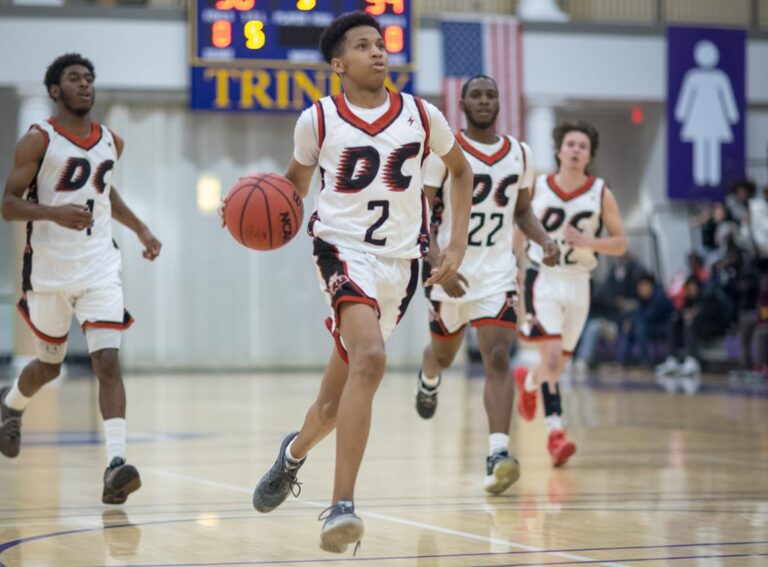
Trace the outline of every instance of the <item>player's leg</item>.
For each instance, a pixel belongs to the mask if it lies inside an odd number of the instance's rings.
[[[253,504],[255,509],[261,512],[270,512],[284,502],[288,495],[294,493],[297,497],[300,492],[300,485],[297,478],[298,471],[305,462],[308,452],[335,428],[339,402],[348,375],[348,366],[339,349],[334,348],[324,374],[317,398],[307,411],[301,431],[289,433],[284,439],[280,447],[276,461],[271,468],[260,480],[253,494]]]
[[[430,326],[431,340],[424,351],[422,365],[417,378],[416,407],[417,411],[422,418],[427,419],[431,418],[436,410],[442,371],[451,366],[463,340],[466,317],[462,317],[463,304],[430,301]]]
[[[576,450],[576,445],[571,441],[567,439],[562,419],[563,413],[563,408],[560,384],[560,379],[571,357],[586,323],[589,310],[589,282],[587,278],[579,278],[567,283],[572,292],[564,303],[561,345],[561,353],[557,354],[559,364],[556,370],[556,382],[547,382],[542,384],[542,395],[545,407],[545,421],[548,431],[548,449],[552,458],[553,466],[558,467],[564,465]],[[556,353],[551,352],[553,364]]]
[[[129,494],[139,489],[142,484],[137,469],[126,462],[126,394],[119,362],[119,353],[123,331],[132,325],[133,320],[124,308],[122,287],[118,281],[78,294],[74,304],[75,313],[85,332],[93,370],[98,382],[99,394],[99,405],[103,423],[107,464],[104,475],[102,502],[106,504],[121,504],[125,502]]]
[[[561,338],[563,319],[563,308],[559,299],[558,283],[551,273],[541,276],[538,270],[530,269],[526,272],[525,285],[525,297],[526,319],[522,327],[521,338],[536,345],[539,355],[539,361],[533,368],[517,367],[514,372],[514,380],[517,387],[519,399],[517,407],[519,415],[524,419],[530,421],[535,417],[537,391],[546,381],[554,384],[559,377],[560,358],[562,349]]]
[[[31,399],[43,386],[57,377],[66,354],[68,332],[72,314],[72,308],[61,293],[35,293],[31,292],[17,304],[19,311],[29,325],[35,335],[36,358],[23,369],[12,385],[0,389],[0,453],[11,458],[15,457],[20,453],[22,415]]]
[[[509,434],[514,396],[514,383],[512,378],[509,358],[510,350],[516,336],[516,328],[491,325],[478,326],[478,343],[485,372],[484,403],[489,425],[489,451],[486,464],[486,475],[484,487],[487,492],[499,495],[518,479],[520,474],[519,464],[515,458],[509,454]]]
[[[340,333],[349,356],[349,372],[339,403],[336,426],[336,461],[332,505],[321,517],[324,521],[321,536],[321,548],[327,551],[340,553],[346,550],[348,545],[360,541],[364,531],[362,520],[354,513],[354,495],[355,485],[370,431],[373,399],[383,377],[386,359],[383,336],[376,311],[368,304],[352,302],[346,302],[340,306]]]

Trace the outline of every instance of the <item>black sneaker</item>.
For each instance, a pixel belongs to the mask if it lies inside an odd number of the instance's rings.
[[[438,399],[438,389],[441,382],[440,376],[437,386],[432,387],[425,385],[422,379],[422,371],[420,370],[418,374],[417,382],[416,403],[416,408],[418,413],[422,418],[427,419],[431,418],[434,414],[436,410]]]
[[[318,520],[324,520],[321,532],[320,548],[331,553],[344,553],[347,549],[349,544],[356,544],[355,553],[364,534],[364,526],[360,517],[355,514],[353,501],[340,501],[325,510],[319,515]]]
[[[118,457],[114,457],[105,471],[104,476],[104,487],[102,501],[105,504],[123,504],[127,499],[128,495],[137,490],[141,487],[141,480],[138,471],[134,466],[127,464],[124,458]]]
[[[292,432],[286,436],[281,445],[276,461],[270,469],[261,479],[254,490],[253,499],[253,506],[257,511],[266,513],[275,509],[292,493],[296,498],[300,494],[301,486],[297,479],[297,472],[306,460],[306,457],[296,464],[291,464],[285,456],[286,449],[292,440],[298,436],[298,432]]]
[[[509,455],[508,451],[504,450],[487,457],[486,470],[487,475],[485,479],[484,486],[485,491],[492,494],[501,494],[519,479],[520,475],[520,467],[519,463],[514,457]]]
[[[11,387],[6,386],[0,390],[0,452],[7,457],[14,458],[19,455],[21,440],[21,423],[22,411],[18,411],[10,408],[5,405],[5,398]]]

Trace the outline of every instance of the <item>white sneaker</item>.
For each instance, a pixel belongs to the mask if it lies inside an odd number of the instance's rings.
[[[690,356],[686,356],[680,369],[680,375],[688,377],[700,376],[701,372],[701,368],[699,363],[694,357]]]
[[[660,364],[655,367],[655,371],[657,376],[669,376],[678,373],[680,370],[680,366],[675,357],[670,355],[664,362]]]

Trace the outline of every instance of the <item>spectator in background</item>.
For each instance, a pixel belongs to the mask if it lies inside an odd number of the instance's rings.
[[[599,338],[605,337],[611,340],[616,336],[619,323],[625,318],[627,314],[637,307],[637,283],[645,272],[644,268],[630,252],[622,256],[610,258],[608,272],[603,280],[593,285],[591,292],[591,298],[589,318],[587,322],[574,357],[574,367],[577,373],[583,373],[587,367],[594,364]]]
[[[667,294],[674,304],[675,309],[681,309],[684,301],[684,287],[686,280],[692,276],[696,276],[700,282],[705,283],[710,279],[710,273],[705,265],[702,257],[695,252],[690,252],[687,257],[687,268],[679,272],[672,277],[667,288]]]
[[[715,286],[704,288],[698,277],[691,276],[685,281],[683,307],[677,310],[672,319],[672,332],[670,346],[670,355],[665,362],[655,368],[658,376],[681,376],[694,377],[700,375],[701,367],[698,353],[699,343],[724,335],[730,322],[728,318],[728,303],[721,290]]]
[[[757,267],[763,272],[768,271],[768,185],[763,188],[762,194],[756,197],[749,202],[749,214],[750,234],[754,247]]]
[[[701,232],[701,237],[702,253],[706,256],[717,250],[718,247],[716,239],[717,229],[722,223],[733,222],[729,212],[724,203],[720,202],[713,202],[710,206],[701,213],[695,216],[690,219],[690,225],[695,228],[700,228]]]
[[[740,225],[744,224],[748,221],[749,213],[749,201],[756,195],[756,186],[753,181],[746,179],[742,179],[733,183],[726,197],[726,205],[733,220]]]
[[[673,303],[666,296],[662,287],[658,285],[654,276],[650,274],[643,274],[637,283],[638,306],[622,321],[617,348],[617,360],[623,365],[631,361],[636,350],[638,351],[638,361],[642,363],[656,362],[651,359],[650,344],[668,338],[671,317],[675,310]]]
[[[742,363],[744,369],[748,372],[754,370],[762,373],[764,378],[768,379],[768,273],[763,273],[760,279],[760,286],[756,304],[754,311],[742,317],[740,328]]]

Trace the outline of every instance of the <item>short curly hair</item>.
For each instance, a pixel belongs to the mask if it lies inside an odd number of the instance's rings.
[[[599,134],[596,128],[591,124],[585,121],[579,120],[572,122],[565,122],[557,126],[552,132],[555,148],[555,159],[559,168],[561,162],[557,156],[562,145],[564,139],[567,134],[574,131],[580,132],[586,135],[590,141],[590,155],[594,160],[599,144]]]
[[[343,14],[331,23],[322,33],[319,44],[320,50],[326,62],[330,64],[332,59],[338,56],[343,43],[346,32],[355,27],[367,26],[375,28],[381,36],[382,32],[381,26],[375,18],[365,12],[357,11]]]
[[[474,76],[473,76],[465,81],[461,88],[461,99],[465,99],[468,90],[471,83],[476,80],[485,79],[491,81],[494,85],[498,92],[498,86],[496,80],[489,76],[484,74],[479,74]]]
[[[59,85],[64,71],[68,67],[74,65],[81,65],[87,68],[91,74],[95,76],[95,68],[91,61],[78,53],[67,53],[56,58],[49,66],[46,71],[44,79],[44,83],[50,97],[50,87],[54,85]]]

